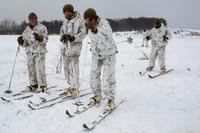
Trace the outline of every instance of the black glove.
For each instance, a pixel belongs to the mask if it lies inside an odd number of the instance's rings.
[[[95,35],[98,31],[97,27],[96,29],[91,30],[91,33],[92,31]]]
[[[67,39],[67,35],[65,34],[64,33],[60,39],[61,42],[65,43]]]
[[[75,39],[75,37],[68,34],[63,34],[60,40],[61,42],[65,43],[67,41],[73,42]]]
[[[43,36],[38,34],[39,33],[35,33],[35,31],[33,34],[35,38],[38,42],[42,42],[43,40]]]
[[[18,44],[21,46],[23,45],[24,41],[22,36],[19,36],[17,39]]]
[[[151,39],[150,36],[147,36],[146,39],[148,41]]]
[[[73,42],[75,39],[75,37],[68,34],[67,33],[66,37],[68,41]]]
[[[166,41],[168,41],[169,38],[165,36],[163,36],[163,40]]]
[[[31,29],[35,28],[29,23],[29,25],[30,29]]]

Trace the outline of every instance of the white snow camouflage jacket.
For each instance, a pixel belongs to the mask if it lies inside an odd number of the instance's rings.
[[[46,44],[48,40],[48,32],[46,26],[45,26],[42,24],[38,23],[32,30],[30,26],[27,26],[23,33],[22,34],[24,41],[24,46],[26,46],[25,49],[26,49],[26,53],[45,53],[47,52],[46,45]],[[38,42],[35,38],[33,34],[34,32],[39,34],[43,36],[43,42]]]
[[[80,56],[81,51],[82,47],[82,41],[85,37],[86,33],[86,29],[84,23],[84,19],[78,14],[76,14],[74,18],[70,20],[65,19],[63,22],[63,24],[60,30],[60,36],[61,38],[63,34],[70,34],[70,35],[75,37],[75,38],[74,42],[69,43],[72,45],[69,48],[68,46],[68,42],[63,43],[62,46],[61,50],[65,50],[63,51],[65,52],[69,50],[70,51],[70,55],[68,56]]]
[[[112,36],[112,30],[108,21],[100,18],[98,20],[97,30],[99,31],[95,34],[93,33],[89,30],[88,34],[90,38],[91,42],[91,50],[92,54],[101,57],[99,58],[103,58],[117,53],[117,48]]]
[[[167,27],[163,25],[159,28],[157,30],[155,27],[150,30],[149,35],[151,39],[152,42],[152,46],[155,46],[162,47],[167,45],[167,40],[165,41],[163,37],[164,37],[164,36],[168,38],[168,40],[170,40],[172,35],[171,34]]]

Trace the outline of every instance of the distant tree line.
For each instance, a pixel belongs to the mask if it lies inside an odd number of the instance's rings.
[[[21,22],[23,23],[17,24],[15,20],[10,19],[6,19],[1,21],[0,22],[0,34],[3,35],[12,34],[10,35],[18,34],[22,34],[22,33],[28,24],[26,21]],[[41,23],[45,25],[47,27],[49,34],[59,34],[61,25],[62,25],[62,21],[60,20],[52,20],[50,21],[41,21]]]
[[[149,18],[141,17],[139,18],[132,18],[116,19],[108,19],[109,22],[111,26],[113,31],[115,32],[120,31],[132,31],[130,30],[140,31],[145,29],[149,29],[153,28],[154,24],[154,23],[157,18]],[[161,18],[159,18],[164,25],[167,25],[167,21],[165,19]]]
[[[139,31],[145,29],[151,29],[153,26],[155,19],[156,18],[149,18],[142,17],[138,18],[132,18],[114,19],[107,19],[109,22],[114,32],[119,31],[129,31],[134,30]],[[1,35],[5,35],[9,34],[12,35],[17,34],[21,34],[27,25],[28,25],[25,20],[19,24],[15,22],[17,21],[10,19],[5,19],[1,21],[0,22],[0,33]],[[49,34],[59,34],[60,28],[62,25],[62,21],[60,20],[52,20],[50,21],[42,21],[41,23],[45,25],[47,27]],[[161,18],[160,18],[163,24],[166,25],[167,25],[167,21],[165,19]]]

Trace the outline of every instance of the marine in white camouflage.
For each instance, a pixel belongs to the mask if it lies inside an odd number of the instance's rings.
[[[163,25],[159,19],[155,21],[155,27],[151,29],[150,33],[149,31],[149,36],[147,36],[151,39],[152,45],[152,47],[150,57],[148,70],[150,71],[154,68],[156,59],[158,56],[159,67],[160,65],[161,71],[161,72],[165,72],[166,71],[165,58],[165,48],[168,42],[171,38],[171,34],[167,27]]]
[[[27,57],[27,61],[29,80],[30,86],[27,86],[27,89],[32,90],[42,91],[46,91],[47,83],[46,83],[45,64],[45,54],[47,53],[46,44],[48,40],[48,33],[47,28],[43,25],[39,23],[38,23],[36,14],[32,12],[28,16],[30,23],[26,28],[22,34],[22,36],[18,37],[17,42],[23,47],[25,47]]]
[[[73,6],[69,4],[66,4],[63,8],[63,12],[65,16],[65,21],[64,19],[63,24],[60,30],[60,40],[62,43],[61,53],[63,54],[64,70],[65,77],[70,87],[66,89],[66,94],[67,92],[69,96],[73,96],[72,94],[73,92],[70,90],[75,90],[77,93],[74,93],[76,95],[80,89],[79,72],[79,59],[81,52],[82,46],[82,42],[85,37],[86,33],[86,29],[84,23],[84,19],[76,12],[74,10]]]
[[[88,30],[88,34],[90,38],[91,42],[92,61],[91,68],[90,81],[90,85],[93,91],[94,95],[95,96],[91,98],[92,101],[97,102],[101,100],[102,94],[102,88],[105,95],[108,100],[107,104],[106,109],[115,107],[114,106],[114,100],[116,93],[116,89],[115,70],[116,58],[117,48],[112,36],[112,30],[110,25],[108,21],[97,16],[95,10],[90,8],[84,12],[85,23]],[[101,74],[103,70],[102,80],[103,78],[102,87],[101,84]]]

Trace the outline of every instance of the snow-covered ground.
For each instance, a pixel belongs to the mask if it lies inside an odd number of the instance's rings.
[[[149,56],[150,48],[136,48],[135,45],[141,45],[141,35],[131,32],[125,32],[121,33],[114,33],[114,38],[116,42],[121,42],[131,35],[134,39],[132,44],[125,43],[117,44],[118,48],[116,71],[117,87],[117,92],[116,101],[123,99],[127,101],[123,104],[95,128],[90,132],[101,133],[105,132],[112,133],[200,133],[200,60],[200,37],[196,36],[181,36],[175,35],[166,48],[166,62],[168,70],[171,68],[176,69],[170,73],[154,79],[149,79],[147,75],[139,76],[139,71],[144,71],[148,64],[148,60],[139,60],[143,55],[140,50],[144,50]],[[76,133],[87,132],[82,127],[83,123],[93,120],[98,113],[102,111],[105,101],[99,107],[95,107],[79,116],[72,118],[68,118],[65,114],[66,109],[76,110],[76,106],[72,105],[76,100],[67,101],[49,108],[37,111],[31,111],[27,106],[29,100],[37,102],[40,97],[48,97],[48,94],[38,94],[31,98],[20,101],[14,101],[10,103],[6,103],[0,102],[0,133]],[[7,90],[14,58],[17,46],[16,36],[0,36],[0,96],[5,96],[4,91]],[[58,85],[58,87],[51,90],[51,98],[59,93],[53,90],[62,89],[68,86],[66,82],[62,76],[55,74],[55,69],[59,56],[58,52],[59,36],[50,36],[48,44],[48,53],[46,58],[47,80],[49,86]],[[28,83],[26,68],[26,56],[22,49],[18,57],[12,85],[13,93],[21,91]],[[89,88],[90,54],[88,42],[86,38],[84,41],[80,64],[81,74],[81,89]],[[155,74],[159,72],[158,62],[156,62],[156,67],[151,74]],[[91,95],[82,98],[79,100],[86,102]],[[191,71],[185,70],[189,67]]]

